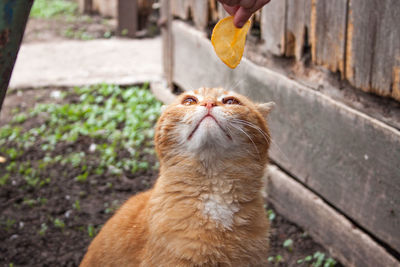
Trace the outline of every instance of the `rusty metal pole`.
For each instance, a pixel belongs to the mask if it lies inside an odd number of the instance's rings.
[[[28,18],[33,2],[33,0],[1,0],[0,3],[0,112],[4,100],[11,76],[12,72],[17,56],[21,43]]]

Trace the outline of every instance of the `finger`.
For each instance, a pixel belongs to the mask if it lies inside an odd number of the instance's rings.
[[[242,28],[243,26],[251,16],[253,13],[241,7],[240,7],[235,14],[234,19],[234,25],[238,28]]]
[[[235,6],[239,4],[240,2],[240,0],[220,0],[218,1],[225,5],[231,6]]]
[[[252,9],[255,5],[257,1],[253,0],[241,0],[239,4],[237,4],[246,9]]]
[[[257,1],[257,2],[252,8],[248,9],[241,7],[236,11],[234,19],[234,23],[236,27],[241,28],[247,21],[251,16],[254,13],[261,8],[271,0],[259,0],[261,1]]]
[[[239,8],[239,6],[230,6],[223,4],[224,9],[232,16],[234,16]]]

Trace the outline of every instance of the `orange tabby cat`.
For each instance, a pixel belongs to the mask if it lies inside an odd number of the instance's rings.
[[[91,266],[144,266],[263,266],[267,265],[268,236],[269,224],[263,205],[262,190],[262,176],[268,160],[269,134],[265,118],[271,108],[271,104],[254,104],[241,95],[221,89],[202,88],[191,92],[185,92],[163,111],[156,128],[155,143],[160,163],[160,175],[154,187],[150,190],[130,198],[104,226],[91,244],[81,264],[82,267]]]

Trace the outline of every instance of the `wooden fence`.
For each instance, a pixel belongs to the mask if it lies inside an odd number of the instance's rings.
[[[260,24],[261,36],[264,41],[263,51],[280,56],[295,56],[298,61],[303,57],[304,46],[311,46],[312,60],[315,64],[324,66],[333,72],[340,72],[342,78],[346,79],[354,86],[367,92],[372,92],[381,96],[388,96],[400,101],[400,5],[398,0],[337,0],[333,1],[319,0],[273,0],[256,15],[256,21]],[[186,0],[175,0],[171,2],[173,15],[185,20],[192,18],[197,28],[203,30],[210,24],[227,15],[215,0],[204,1]]]
[[[269,122],[274,143],[270,152],[271,160],[292,177],[276,173],[269,176],[269,199],[279,211],[300,224],[315,238],[329,248],[347,266],[400,266],[400,133],[399,129],[350,107],[287,75],[259,62],[255,63],[245,58],[235,70],[230,70],[216,57],[208,37],[210,27],[226,14],[216,1],[174,0],[162,0],[164,69],[167,80],[185,90],[203,86],[220,86],[235,85],[235,90],[257,101],[276,101],[276,108],[271,114]],[[311,61],[320,68],[340,73],[339,77],[346,80],[357,89],[399,100],[400,32],[400,1],[381,0],[273,0],[255,16],[255,24],[261,29],[258,38],[264,40],[256,52],[271,54],[282,58],[291,57],[298,61],[304,60],[307,50],[311,51]]]

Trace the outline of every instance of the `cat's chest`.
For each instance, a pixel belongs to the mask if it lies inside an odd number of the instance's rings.
[[[219,183],[211,186],[209,192],[203,193],[200,198],[202,202],[202,213],[205,218],[210,219],[214,221],[219,225],[227,229],[232,229],[233,224],[235,215],[240,209],[240,207],[237,201],[233,192],[233,184],[229,183]]]

